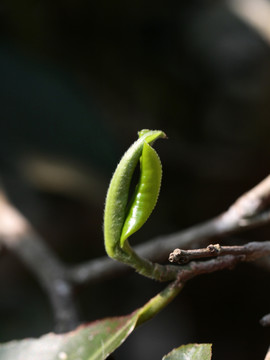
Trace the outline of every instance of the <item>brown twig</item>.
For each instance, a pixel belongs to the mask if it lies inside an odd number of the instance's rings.
[[[221,247],[218,244],[217,248],[221,248],[220,249],[219,257],[216,252],[209,252],[207,248],[205,249],[199,249],[198,253],[203,257],[205,253],[209,256],[215,256],[215,258],[213,259],[202,261],[192,261],[188,264],[179,266],[178,276],[180,277],[181,281],[185,281],[198,275],[204,273],[208,273],[230,267],[240,262],[254,261],[254,260],[270,255],[270,240],[265,242],[251,242],[245,245],[241,246]],[[187,250],[187,255],[190,256],[190,261],[193,257],[193,252],[189,253]],[[195,258],[198,258],[196,253]]]
[[[232,255],[237,256],[239,255],[248,257],[249,260],[255,260],[256,257],[260,257],[267,256],[270,252],[270,241],[266,241],[264,242],[252,242],[242,246],[221,246],[218,244],[209,244],[206,248],[190,250],[182,250],[178,248],[173,251],[169,256],[169,261],[173,263],[185,264],[193,260],[198,259],[212,257],[218,257],[228,255]]]
[[[195,248],[206,245],[213,239],[221,238],[229,234],[234,234],[252,228],[261,226],[270,222],[270,211],[268,207],[270,204],[270,175],[252,189],[243,195],[224,213],[213,219],[179,232],[155,238],[141,245],[133,248],[139,255],[148,258],[149,260],[157,262],[166,260],[168,255],[173,249],[178,247],[185,248]],[[69,268],[69,276],[72,281],[77,284],[88,283],[104,280],[122,272],[127,271],[127,267],[121,264],[112,261],[106,257],[103,257]]]
[[[220,246],[219,244],[211,245],[204,249],[188,250],[175,249],[173,253],[170,254],[169,259],[171,262],[175,262],[179,264],[187,263],[192,261],[190,264],[179,267],[179,281],[185,281],[201,274],[210,273],[234,266],[235,265],[240,262],[247,261],[252,261],[263,258],[270,255],[270,241],[266,241],[264,242],[252,242],[242,246]],[[270,325],[270,314],[266,314],[260,321],[260,324],[265,327]],[[193,261],[196,259],[207,258],[210,257],[215,257],[214,259],[206,261]]]
[[[240,255],[235,256],[233,255],[225,255],[225,256],[205,261],[193,261],[187,265],[179,267],[178,278],[180,282],[186,282],[191,279],[199,275],[210,273],[226,269],[231,269],[240,262],[246,261],[248,259],[244,256]]]

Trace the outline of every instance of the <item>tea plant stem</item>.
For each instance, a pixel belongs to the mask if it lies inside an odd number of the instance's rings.
[[[141,245],[133,247],[137,254],[150,260],[156,262],[167,260],[169,252],[178,247],[185,248],[195,248],[206,245],[213,239],[225,237],[226,235],[239,233],[239,232],[264,225],[270,223],[270,212],[269,208],[270,202],[270,175],[263,180],[263,181],[236,200],[234,204],[225,212],[215,218],[182,231],[167,235],[157,237]],[[73,267],[69,269],[69,275],[73,282],[80,284],[89,283],[104,280],[122,272],[128,271],[127,266],[112,261],[106,257],[101,257]]]

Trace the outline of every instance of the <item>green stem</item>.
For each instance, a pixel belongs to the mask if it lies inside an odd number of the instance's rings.
[[[141,257],[133,250],[129,244],[127,239],[125,243],[123,249],[125,253],[125,257],[121,257],[120,261],[124,262],[135,269],[138,273],[142,275],[161,282],[175,280],[177,276],[179,270],[176,266],[168,265],[162,265],[157,263],[153,263],[145,258]]]
[[[174,281],[176,282],[171,283],[161,292],[153,298],[140,309],[139,313],[139,317],[137,322],[136,327],[151,319],[172,301],[179,293],[182,289],[183,288],[183,284],[178,282],[179,281]]]

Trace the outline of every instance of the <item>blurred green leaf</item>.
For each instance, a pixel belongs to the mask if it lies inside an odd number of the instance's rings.
[[[45,335],[38,339],[28,339],[20,341],[13,341],[0,346],[0,360],[60,360],[101,360],[105,359],[122,343],[135,327],[138,316],[138,311],[126,316],[107,318],[102,320],[96,321],[86,326],[81,326],[74,331],[64,334],[59,335],[53,333]]]
[[[212,345],[210,344],[190,344],[188,345],[184,345],[174,350],[168,354],[169,355],[164,356],[162,360],[211,360],[212,356]]]
[[[130,314],[125,316],[107,318],[102,320],[98,320],[87,325],[80,326],[75,330],[65,334],[47,334],[38,339],[27,339],[19,341],[13,341],[0,345],[0,360],[104,360],[116,349],[121,345],[134,329],[137,326],[150,319],[166,306],[179,292],[181,287],[172,283],[167,286],[163,291],[155,296],[142,307]]]

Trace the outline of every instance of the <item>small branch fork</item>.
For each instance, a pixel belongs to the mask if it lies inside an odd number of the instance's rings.
[[[178,267],[178,279],[180,282],[184,282],[198,275],[209,273],[225,269],[230,269],[240,262],[254,261],[270,255],[270,241],[263,242],[251,242],[242,246],[220,246],[219,244],[211,245],[204,249],[190,250],[184,251],[184,258],[186,265],[182,265]],[[169,258],[171,262],[176,262],[182,264],[182,256],[180,248],[171,253]],[[267,315],[260,320],[262,325],[266,326],[270,324],[270,315]],[[209,260],[195,261],[195,260],[208,258],[213,257]]]
[[[270,223],[270,175],[265,180],[242,196],[224,213],[213,219],[180,232],[156,238],[134,248],[138,254],[156,262],[164,261],[172,250],[178,247],[191,249],[189,250],[175,250],[171,256],[171,260],[186,264],[180,266],[168,265],[168,269],[173,267],[178,280],[182,283],[198,275],[233,267],[239,262],[250,261],[270,255],[270,242],[254,242],[241,246],[232,246],[208,245],[212,238],[221,238],[229,234],[235,234],[244,230]],[[66,331],[76,326],[78,322],[78,315],[73,296],[73,287],[77,285],[105,280],[128,270],[128,267],[105,257],[93,260],[71,267],[66,267],[48,247],[46,243],[35,231],[24,216],[17,211],[8,200],[4,193],[0,191],[0,245],[15,253],[20,260],[31,270],[47,294],[53,309],[58,331]],[[269,324],[270,314],[262,318],[262,323]],[[201,249],[194,248],[208,246]]]
[[[198,275],[210,273],[228,268],[232,268],[240,262],[253,261],[270,255],[270,241],[266,241],[264,242],[251,242],[242,246],[220,246],[219,244],[209,245],[205,248],[192,250],[182,250],[178,248],[173,251],[169,256],[169,261],[173,263],[182,264],[180,265],[187,264],[189,265],[179,266],[178,280],[182,283]],[[260,323],[263,326],[270,326],[270,313],[261,318]],[[200,259],[205,259],[210,257],[212,260],[198,261],[194,261]]]
[[[270,175],[259,184],[236,200],[236,201],[227,211],[216,217],[210,220],[179,232],[155,238],[141,245],[134,247],[134,249],[138,255],[145,257],[152,261],[159,262],[166,261],[169,253],[174,249],[178,247],[185,248],[195,248],[208,245],[211,239],[223,238],[227,235],[237,234],[242,231],[261,226],[270,223]],[[113,262],[107,257],[102,257],[74,266],[69,269],[69,277],[74,283],[79,284],[90,283],[107,279],[119,274],[128,270],[126,266],[117,262]],[[268,266],[267,261],[265,261],[264,266]]]

